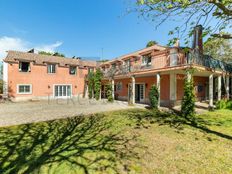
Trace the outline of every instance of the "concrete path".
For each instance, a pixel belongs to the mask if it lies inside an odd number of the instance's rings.
[[[100,112],[117,110],[133,108],[144,108],[145,105],[128,106],[127,102],[116,101],[113,103],[109,103],[105,100],[98,101],[83,99],[77,100],[62,100],[42,101],[20,102],[16,103],[8,102],[4,103],[0,103],[0,127],[7,126],[23,124],[28,123],[44,121],[65,118],[85,114],[97,113]]]

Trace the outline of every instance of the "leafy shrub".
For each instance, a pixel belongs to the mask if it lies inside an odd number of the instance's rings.
[[[106,86],[106,95],[109,102],[113,102],[114,98],[113,100],[112,91],[112,86],[109,82]]]
[[[3,92],[3,80],[0,80],[0,94],[4,93]]]
[[[92,99],[94,96],[94,74],[95,73],[91,72],[88,74],[88,95],[89,99]]]
[[[95,74],[94,75],[94,91],[96,100],[99,100],[100,98],[101,93],[100,95],[101,92],[101,80],[103,75],[101,71],[99,70],[101,69],[97,69]]]
[[[192,77],[189,81],[186,77],[184,87],[184,94],[181,105],[181,113],[183,117],[188,118],[192,118],[195,114],[195,99],[194,88],[193,81]]]
[[[151,108],[156,109],[158,108],[159,93],[158,88],[154,85],[153,85],[150,90],[149,95],[150,104]]]
[[[219,100],[221,101],[217,101],[216,106],[217,109],[225,109],[226,107],[226,100]]]
[[[232,101],[231,100],[227,100],[223,99],[224,100],[217,101],[216,106],[217,109],[232,109]]]

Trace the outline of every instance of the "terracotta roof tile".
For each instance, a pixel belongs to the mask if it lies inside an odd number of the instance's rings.
[[[25,52],[15,51],[8,51],[8,53],[5,59],[3,60],[6,62],[10,62],[17,63],[19,60],[24,61],[28,61],[33,62],[36,64],[55,63],[59,64],[61,66],[71,65],[74,66],[83,66],[96,67],[97,63],[96,61],[91,61],[76,59],[64,57],[53,56],[38,54]]]

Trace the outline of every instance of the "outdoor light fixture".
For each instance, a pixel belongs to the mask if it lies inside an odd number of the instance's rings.
[[[50,89],[50,85],[48,85],[48,89]]]
[[[76,84],[75,87],[76,88],[77,88]]]

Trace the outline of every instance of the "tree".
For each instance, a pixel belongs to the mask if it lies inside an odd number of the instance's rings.
[[[53,55],[53,56],[64,57],[65,57],[65,55],[61,53],[57,52],[56,51]]]
[[[96,98],[94,99],[98,100],[100,99],[101,91],[101,82],[103,74],[100,69],[97,69],[96,72],[90,72],[87,77],[88,81],[88,95],[90,99],[92,98]]]
[[[0,61],[0,79],[4,78],[3,77],[3,65]]]
[[[52,56],[54,54],[50,52],[41,51],[37,52],[42,55],[47,55]]]
[[[205,54],[212,56],[214,58],[219,59],[228,63],[232,63],[232,56],[231,58],[232,52],[232,42],[229,40],[224,39],[220,38],[209,38],[204,44],[204,50]]]
[[[94,72],[89,72],[88,77],[88,95],[91,100],[94,96]]]
[[[204,28],[203,36],[209,35],[212,37],[216,37],[226,39],[231,39],[232,37],[231,33],[225,33],[232,25],[232,5],[231,0],[162,0],[164,1],[156,0],[137,0],[136,11],[140,13],[143,17],[148,18],[156,22],[156,28],[162,24],[168,21],[176,21],[180,19],[180,22],[168,33],[171,35],[175,34],[179,37],[185,37],[185,44],[187,44],[191,35],[193,34],[193,27],[197,25],[202,24]]]
[[[154,41],[149,41],[146,46],[146,47],[150,47],[154,45],[159,44],[157,42],[153,40]]]
[[[94,88],[95,96],[96,100],[99,100],[100,99],[101,91],[101,80],[103,75],[100,69],[97,69],[95,74],[94,75]]]
[[[150,90],[149,94],[150,104],[151,108],[156,109],[158,109],[159,93],[158,88],[154,85],[153,85]]]
[[[65,57],[65,55],[61,53],[57,52],[54,53],[50,52],[43,51],[39,51],[39,54],[52,56]]]
[[[192,76],[191,74],[192,74],[191,70],[187,70],[186,74],[190,74],[191,76],[191,77],[189,80],[187,76],[185,79],[184,90],[184,94],[181,105],[181,115],[186,118],[191,119],[195,114],[195,99],[194,88]]]

